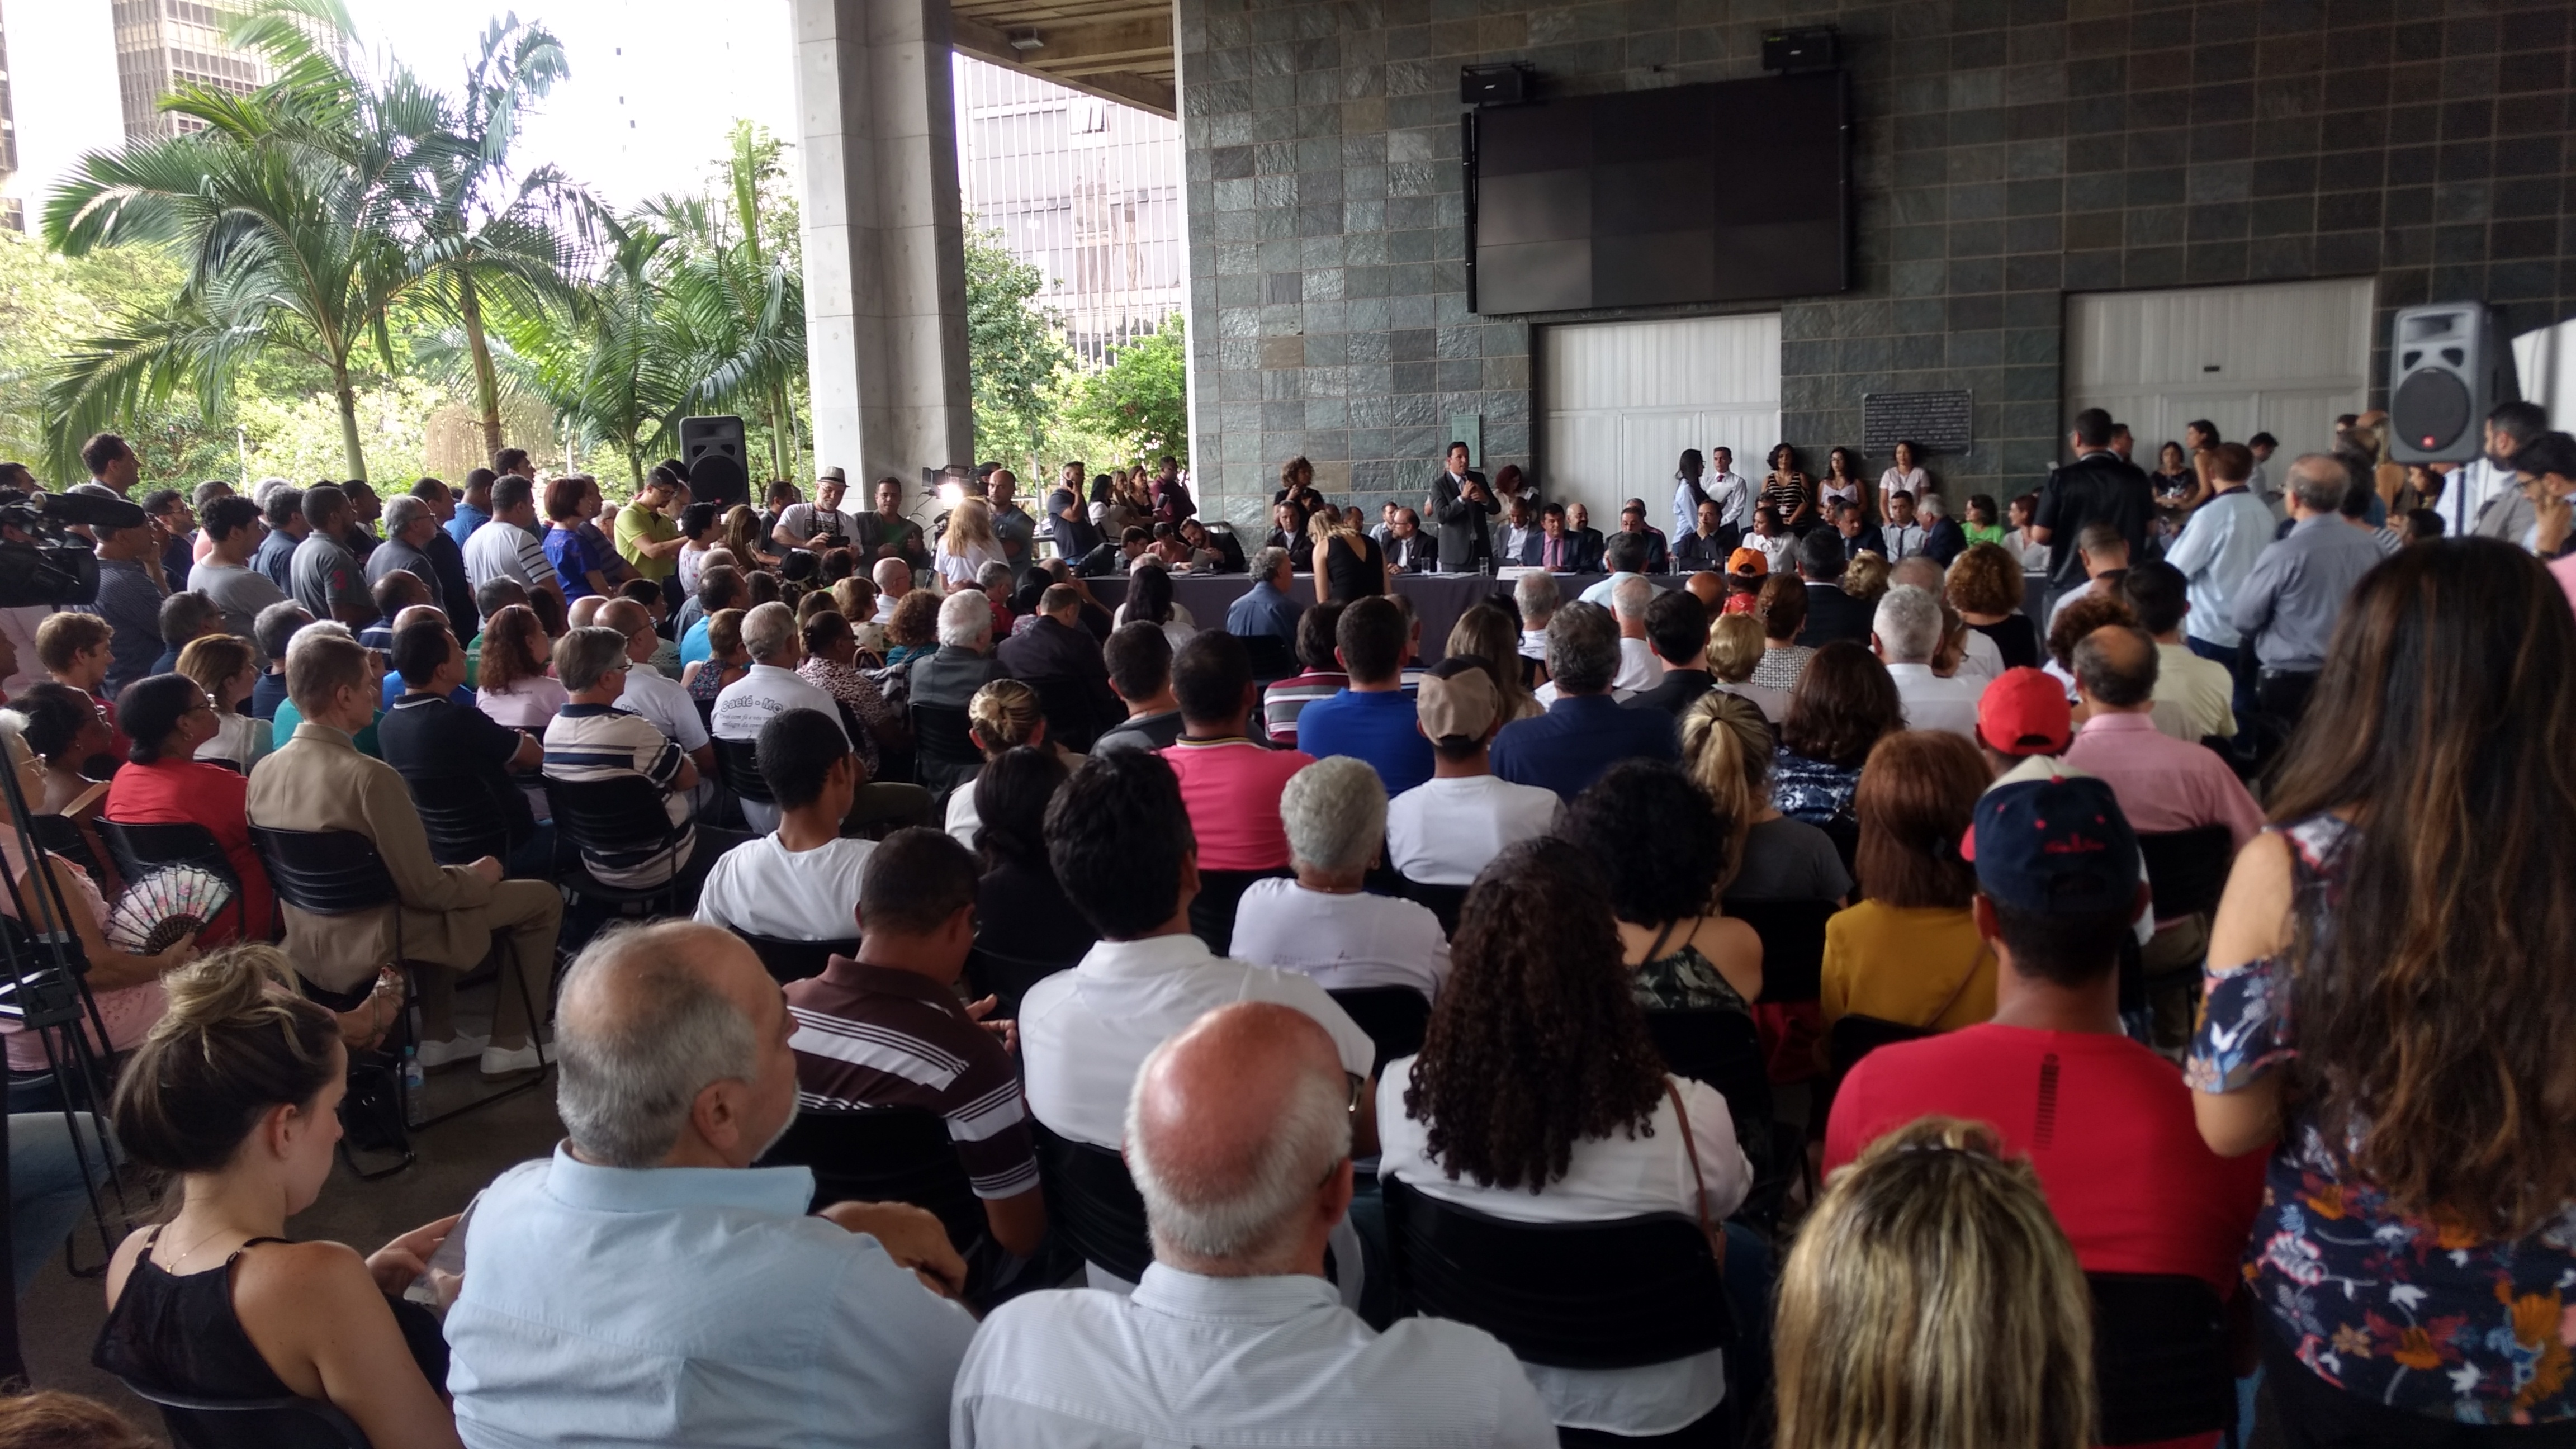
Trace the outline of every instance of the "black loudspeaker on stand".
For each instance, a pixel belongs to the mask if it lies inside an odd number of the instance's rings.
[[[2389,402],[2390,457],[2399,463],[2462,462],[2477,458],[2483,450],[2482,424],[2491,409],[2518,396],[2513,363],[2490,308],[2479,302],[2456,302],[2409,307],[2395,313],[2391,330]]]
[[[692,501],[715,503],[721,511],[741,503],[756,503],[750,496],[744,423],[739,416],[687,417],[680,422],[681,459],[688,468]]]

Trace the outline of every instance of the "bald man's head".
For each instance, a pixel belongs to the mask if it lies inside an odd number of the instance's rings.
[[[1125,1153],[1146,1207],[1157,1255],[1195,1272],[1220,1276],[1319,1271],[1322,1238],[1347,1204],[1347,1179],[1336,1167],[1349,1159],[1351,1138],[1346,1079],[1331,1038],[1309,1016],[1272,1003],[1239,1003],[1212,1011],[1153,1051],[1140,1071],[1128,1104]]]
[[[1890,569],[1889,584],[1890,588],[1910,586],[1922,588],[1938,596],[1944,591],[1946,576],[1941,565],[1929,558],[1918,554],[1899,561]]]
[[[2109,625],[2091,632],[2078,643],[2071,659],[2078,684],[2087,699],[2099,708],[2122,712],[2141,712],[2151,708],[2159,669],[2159,656],[2154,640],[2141,629],[2124,625]]]
[[[616,599],[602,606],[594,620],[595,626],[614,629],[626,640],[628,660],[639,663],[650,658],[658,642],[650,612],[641,603],[626,599]]]
[[[784,1001],[750,949],[730,933],[688,921],[602,932],[581,954],[568,973],[557,1013],[558,1106],[576,1152],[586,1160],[630,1169],[653,1167],[693,1149],[745,1166],[792,1121],[795,1106],[793,1057],[786,1044]]]
[[[416,623],[427,622],[448,623],[443,610],[434,605],[426,604],[416,604],[404,608],[395,616],[393,627],[395,632]]]
[[[1716,572],[1700,571],[1689,576],[1686,586],[1690,594],[1700,602],[1704,609],[1713,615],[1723,604],[1725,589],[1725,575]]]

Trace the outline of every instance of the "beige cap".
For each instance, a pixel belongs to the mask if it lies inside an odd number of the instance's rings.
[[[842,468],[836,466],[821,469],[816,476],[818,481],[832,481],[841,483],[846,486],[846,474]]]
[[[1417,712],[1423,734],[1435,742],[1448,737],[1482,738],[1499,715],[1500,701],[1495,683],[1485,669],[1469,669],[1447,678],[1427,674],[1418,683]]]

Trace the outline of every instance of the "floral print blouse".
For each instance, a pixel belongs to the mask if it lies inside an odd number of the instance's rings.
[[[2406,1218],[2327,1146],[2317,1127],[2292,1115],[2268,1166],[2263,1205],[2255,1220],[2245,1273],[2273,1329],[2321,1379],[2371,1402],[2470,1425],[2576,1420],[2576,1394],[2571,1394],[2571,1344],[2576,1344],[2576,1314],[2567,1306],[2576,1280],[2576,1203],[2529,1238],[2489,1242],[2453,1220]],[[2193,1040],[2185,1074],[2193,1089],[2214,1094],[2243,1089],[2295,1059],[2290,964],[2273,956],[2207,975],[2205,1017]],[[2341,855],[2353,828],[2335,816],[2319,815],[2278,828],[2293,851],[2294,908],[2328,926],[2338,898]]]
[[[1782,745],[1775,750],[1773,792],[1774,804],[1783,814],[1822,827],[1838,817],[1853,817],[1853,800],[1860,773],[1858,769],[1846,769],[1799,754]]]

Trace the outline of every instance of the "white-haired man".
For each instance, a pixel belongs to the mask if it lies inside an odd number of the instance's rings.
[[[992,654],[993,611],[989,600],[982,592],[960,589],[943,598],[937,620],[937,650],[914,661],[909,668],[909,697],[912,703],[965,710],[979,688],[1006,673]]]
[[[711,714],[711,733],[715,739],[756,742],[762,727],[778,715],[793,709],[813,709],[839,725],[840,708],[826,691],[802,677],[796,670],[804,658],[802,640],[793,612],[783,603],[772,602],[752,608],[742,621],[741,635],[751,663],[744,677],[719,692]],[[756,832],[766,833],[777,828],[775,807],[747,800],[743,802],[746,821]]]
[[[1892,588],[1879,601],[1873,622],[1872,647],[1895,682],[1908,729],[1947,730],[1975,740],[1977,706],[1981,691],[1976,681],[1938,676],[1931,665],[1943,639],[1944,621],[1939,598],[1926,589],[1910,585]]]
[[[815,1182],[809,1168],[750,1166],[794,1119],[798,1097],[792,1022],[777,986],[737,937],[691,922],[605,933],[571,967],[558,1015],[559,1109],[569,1134],[550,1158],[513,1167],[484,1192],[465,1241],[473,1267],[445,1324],[459,1438],[478,1448],[578,1441],[593,1446],[760,1444],[908,1447],[939,1442],[950,1386],[975,1326],[968,1313],[939,1296],[961,1286],[965,1269],[933,1214],[903,1204],[842,1202],[808,1215]]]
[[[1518,651],[1521,657],[1544,664],[1548,622],[1562,605],[1562,596],[1553,574],[1544,572],[1523,573],[1514,583],[1514,596],[1520,615],[1522,628]]]
[[[1612,612],[1618,630],[1620,661],[1610,689],[1613,700],[1623,703],[1660,683],[1665,672],[1665,662],[1658,658],[1647,635],[1646,617],[1657,591],[1651,581],[1642,574],[1628,573],[1616,578],[1603,605]],[[1535,694],[1542,705],[1552,705],[1559,695],[1552,681],[1539,687]]]
[[[1289,778],[1277,803],[1289,847],[1293,879],[1258,879],[1244,892],[1229,949],[1244,959],[1305,973],[1329,990],[1402,986],[1434,1000],[1450,969],[1449,949],[1438,918],[1421,903],[1364,891],[1365,878],[1384,856],[1389,799],[1374,767],[1357,758],[1339,756],[1315,761]]]
[[[1323,1276],[1326,1241],[1347,1210],[1353,1185],[1346,1080],[1331,1036],[1289,1005],[1244,1001],[1212,1010],[1148,1054],[1128,1096],[1123,1147],[1146,1208],[1156,1258],[1131,1298],[1088,1289],[1033,1293],[999,1307],[979,1332],[956,1379],[948,1442],[957,1449],[1035,1444],[1121,1446],[1177,1444],[1548,1446],[1558,1441],[1548,1415],[1512,1355],[1482,1330],[1431,1318],[1406,1318],[1379,1335],[1343,1306]]]

